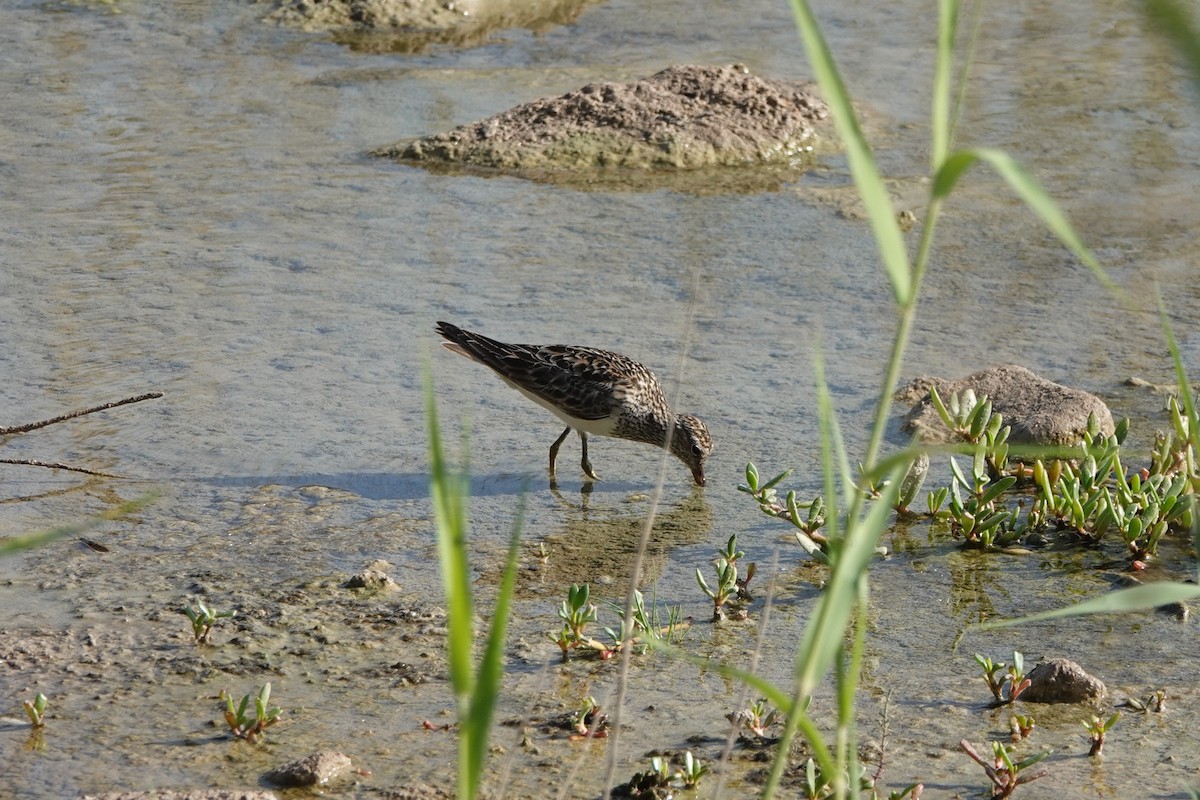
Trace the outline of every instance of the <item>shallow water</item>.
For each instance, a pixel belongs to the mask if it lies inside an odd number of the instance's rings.
[[[265,5],[11,3],[0,11],[0,216],[0,359],[5,426],[157,388],[168,396],[8,439],[4,457],[60,460],[127,476],[117,481],[4,465],[3,529],[12,533],[75,519],[153,488],[163,494],[148,510],[85,534],[110,549],[99,554],[70,539],[0,564],[5,666],[1,671],[0,788],[22,798],[52,798],[119,787],[253,787],[267,768],[322,748],[344,749],[367,772],[328,791],[355,797],[420,779],[446,783],[453,760],[451,737],[419,728],[451,709],[440,653],[440,597],[427,490],[422,372],[431,363],[445,426],[470,429],[474,539],[481,594],[490,592],[518,495],[529,486],[522,588],[502,720],[549,717],[613,688],[615,668],[582,661],[561,667],[545,634],[568,584],[586,579],[600,600],[620,595],[660,461],[654,449],[600,440],[591,456],[604,481],[582,496],[572,442],[564,446],[558,495],[547,489],[543,463],[558,426],[482,370],[435,347],[432,322],[444,318],[508,340],[579,342],[618,349],[655,367],[682,407],[706,418],[718,443],[703,493],[672,462],[647,570],[661,600],[706,618],[694,576],[730,534],[761,565],[781,546],[780,587],[760,670],[781,681],[817,589],[786,535],[734,491],[747,459],[769,471],[794,465],[801,495],[819,487],[811,355],[820,346],[852,452],[875,399],[893,323],[873,244],[845,198],[846,172],[834,157],[787,191],[754,196],[579,192],[506,178],[446,177],[365,157],[370,148],[487,116],[516,103],[599,80],[643,77],[673,62],[743,62],[766,76],[808,77],[785,4],[637,4],[615,0],[545,33],[510,32],[466,53],[440,48],[418,56],[368,55],[258,22]],[[1005,360],[1102,395],[1146,443],[1162,401],[1121,383],[1132,374],[1165,383],[1171,375],[1153,306],[1156,285],[1167,301],[1190,373],[1200,374],[1196,253],[1197,110],[1168,54],[1122,2],[1027,3],[987,9],[960,141],[1012,151],[1061,202],[1132,303],[1116,304],[989,173],[976,168],[944,218],[905,372],[958,375]],[[1160,616],[1090,619],[985,635],[963,630],[981,617],[1039,611],[1104,591],[1119,552],[1054,548],[1027,558],[962,553],[944,530],[918,525],[893,534],[894,555],[874,571],[871,658],[862,699],[862,736],[879,740],[879,699],[890,690],[887,786],[924,778],[935,796],[978,791],[982,776],[956,749],[958,739],[1003,736],[1008,717],[989,710],[971,653],[1070,656],[1107,681],[1116,698],[1165,687],[1169,713],[1122,720],[1099,766],[1087,758],[1079,711],[1035,711],[1052,773],[1025,796],[1122,796],[1178,793],[1194,774],[1197,645],[1190,627]],[[868,107],[900,204],[920,213],[933,18],[929,5],[901,1],[817,9],[854,94]],[[649,749],[692,747],[715,758],[740,691],[709,672],[645,657],[634,669],[631,729],[617,771],[627,779]],[[535,730],[536,754],[518,746],[519,728],[497,729],[514,792],[595,796],[604,756]],[[217,691],[244,693],[267,679],[288,716],[261,748],[219,739]],[[217,627],[215,647],[194,648],[179,608],[199,598],[241,613]],[[687,642],[699,651],[746,660],[753,628],[695,626]],[[383,558],[400,589],[377,597],[340,588],[350,573]],[[52,715],[39,750],[20,721],[19,702],[40,690],[51,697]],[[1169,546],[1161,563],[1167,576],[1186,562]],[[735,775],[723,796],[747,794]]]

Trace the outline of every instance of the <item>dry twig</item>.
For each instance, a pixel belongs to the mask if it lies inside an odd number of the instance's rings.
[[[61,422],[97,412],[150,399],[156,399],[164,396],[163,392],[155,391],[71,412],[46,420],[9,427],[0,427],[0,437],[28,432]],[[42,467],[69,471],[102,477],[115,478],[122,477],[114,474],[69,465],[59,462],[46,462],[34,459],[0,459],[0,463],[7,464]]]
[[[109,409],[150,399],[156,399],[164,396],[163,392],[156,391],[72,412],[46,420],[13,427],[0,428],[0,436],[20,433],[24,433],[64,421],[100,411]]]

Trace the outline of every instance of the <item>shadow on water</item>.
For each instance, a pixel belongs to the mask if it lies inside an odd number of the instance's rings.
[[[317,486],[351,492],[364,499],[378,501],[410,501],[428,499],[430,490],[428,473],[346,472],[342,473],[312,473],[199,476],[185,479],[212,486],[235,488],[256,488],[275,485],[297,488]],[[478,475],[471,474],[469,494],[474,498],[514,498],[531,491],[549,490],[559,502],[567,502],[563,490],[572,491],[566,482],[552,482],[543,476],[534,477],[511,474]],[[614,496],[645,492],[645,485],[627,481],[605,480],[598,483],[582,482],[578,488],[580,508],[586,510],[589,496]]]

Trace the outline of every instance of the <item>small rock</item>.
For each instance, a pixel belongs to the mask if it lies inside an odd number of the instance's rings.
[[[898,401],[916,403],[905,419],[904,430],[917,433],[926,442],[945,442],[954,440],[953,434],[943,424],[930,398],[930,388],[935,386],[944,402],[950,395],[971,389],[978,398],[986,395],[991,400],[993,411],[1002,414],[1004,424],[1012,427],[1009,442],[1045,445],[1076,445],[1085,437],[1089,415],[1094,414],[1104,435],[1111,435],[1115,429],[1111,412],[1105,403],[1096,395],[1049,381],[1024,367],[1010,364],[989,368],[957,381],[928,377],[917,378],[894,395]]]
[[[1103,682],[1087,673],[1079,664],[1066,659],[1054,659],[1039,664],[1028,674],[1031,684],[1018,698],[1024,701],[1042,703],[1079,703],[1102,699],[1107,691]]]
[[[346,588],[361,588],[390,591],[399,587],[397,583],[384,571],[392,566],[388,561],[376,560],[352,576],[342,585]]]
[[[289,763],[270,771],[263,776],[265,780],[276,785],[287,787],[309,786],[325,784],[345,770],[351,767],[352,763],[349,757],[341,753],[332,751],[322,751]]]

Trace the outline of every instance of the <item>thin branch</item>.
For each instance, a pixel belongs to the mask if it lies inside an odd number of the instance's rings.
[[[56,462],[45,462],[33,459],[0,459],[0,463],[6,464],[32,466],[58,469],[109,478],[122,478],[123,476],[97,471]]]
[[[105,410],[150,399],[155,399],[163,397],[165,393],[158,391],[154,391],[112,402],[72,412],[50,419],[18,426],[4,428],[0,427],[0,436],[28,432],[60,422]]]

